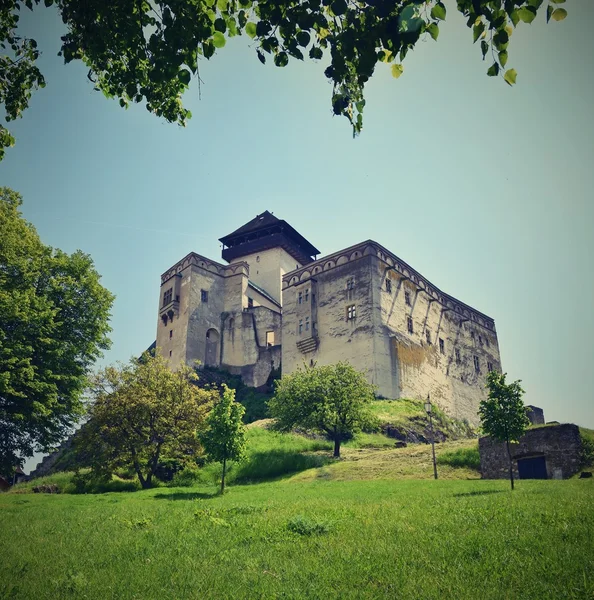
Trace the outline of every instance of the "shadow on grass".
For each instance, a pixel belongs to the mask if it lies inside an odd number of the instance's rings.
[[[475,491],[460,493],[456,493],[455,492],[454,497],[468,497],[486,495],[501,493],[504,491],[502,490],[475,490]]]
[[[177,492],[169,494],[160,493],[154,495],[154,499],[175,501],[176,500],[187,500],[208,499],[212,499],[220,495],[218,491],[210,493],[194,492]]]

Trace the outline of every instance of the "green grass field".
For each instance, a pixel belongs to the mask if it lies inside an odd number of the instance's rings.
[[[185,598],[482,598],[594,598],[594,486],[591,480],[520,482],[513,494],[505,481],[426,480],[308,481],[285,480],[232,487],[224,497],[216,496],[213,488],[163,488],[141,492],[86,495],[5,494],[0,496],[1,522],[0,598],[41,599],[45,598],[142,599]]]
[[[29,493],[36,481],[0,495],[0,599],[148,599],[293,598],[502,599],[594,599],[594,480],[520,481],[512,494],[507,481],[480,481],[476,438],[437,444],[436,449],[440,480],[434,482],[430,446],[422,444],[395,449],[394,441],[379,434],[361,434],[344,445],[341,460],[331,459],[331,443],[298,435],[274,433],[255,422],[248,430],[248,457],[243,463],[231,466],[228,494],[217,495],[218,464],[205,467],[191,487],[162,487],[146,491],[75,495]],[[70,474],[60,473],[46,479],[67,490]],[[131,484],[114,479],[113,487]]]

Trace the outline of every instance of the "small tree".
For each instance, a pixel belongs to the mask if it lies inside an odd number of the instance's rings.
[[[525,432],[529,423],[522,397],[524,391],[521,387],[519,380],[506,385],[506,374],[502,374],[492,371],[487,376],[488,398],[480,403],[479,412],[483,431],[499,442],[505,442],[509,461],[509,473],[512,491],[514,487],[513,465],[510,447],[510,442],[517,442]]]
[[[221,399],[217,402],[207,418],[207,429],[200,435],[200,439],[209,458],[214,461],[222,463],[221,494],[224,494],[227,460],[239,460],[244,456],[245,448],[245,428],[242,419],[245,409],[242,405],[235,401],[235,390],[229,388],[223,384],[223,393]]]
[[[368,409],[368,403],[374,399],[374,387],[367,382],[364,375],[345,362],[340,362],[335,365],[300,369],[276,382],[276,391],[269,403],[270,414],[276,419],[276,428],[281,431],[289,431],[297,426],[323,433],[334,442],[334,457],[340,457],[340,447],[343,440],[348,439],[366,425],[373,423],[373,418]]]
[[[89,412],[90,418],[81,431],[81,438],[77,445],[77,450],[83,461],[90,465],[96,475],[110,475],[118,468],[133,468],[143,488],[150,488],[162,456],[187,460],[193,458],[200,450],[196,432],[204,427],[206,415],[218,393],[198,388],[194,383],[197,378],[193,370],[185,366],[172,373],[166,361],[158,354],[152,357],[146,353],[139,359],[133,359],[129,364],[118,368],[108,367],[93,379],[90,391],[92,402]]]

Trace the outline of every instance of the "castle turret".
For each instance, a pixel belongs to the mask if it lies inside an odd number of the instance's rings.
[[[286,221],[278,219],[270,211],[265,211],[238,229],[218,240],[223,244],[222,258],[230,263],[244,261],[249,264],[249,279],[282,305],[282,277],[289,272],[313,261],[320,252],[290,225]]]

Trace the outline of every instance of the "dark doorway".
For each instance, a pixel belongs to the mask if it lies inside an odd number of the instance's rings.
[[[520,479],[547,479],[547,473],[545,457],[543,456],[528,458],[518,459],[518,470]]]
[[[217,367],[219,364],[219,339],[220,337],[218,331],[214,329],[209,329],[206,334],[205,361],[205,366],[210,366]]]

